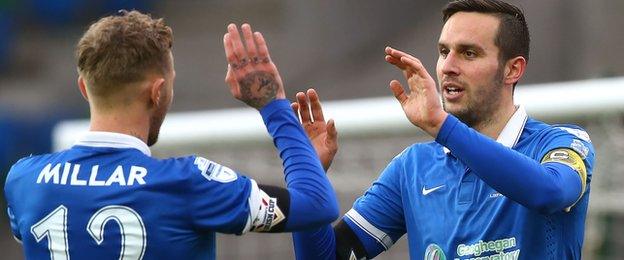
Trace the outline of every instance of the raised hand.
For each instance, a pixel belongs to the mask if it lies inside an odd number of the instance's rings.
[[[439,96],[437,92],[435,82],[418,59],[408,54],[387,46],[384,53],[386,53],[385,60],[389,63],[394,65],[402,71],[409,85],[409,93],[407,93],[399,81],[393,79],[390,83],[390,88],[396,98],[400,103],[407,117],[411,123],[419,127],[435,138],[448,114],[443,110]]]
[[[237,26],[234,24],[229,24],[227,28],[228,32],[224,36],[223,40],[228,67],[225,82],[229,85],[231,94],[237,99],[258,110],[275,99],[285,99],[285,93],[280,75],[275,65],[271,60],[266,42],[260,32],[253,32],[249,24],[243,24],[241,27],[243,35],[243,39],[241,39]]]
[[[300,116],[301,123],[312,143],[326,172],[328,170],[338,149],[337,138],[337,133],[334,122],[331,118],[327,123],[324,118],[322,109],[318,95],[314,89],[309,89],[307,93],[299,92],[295,95],[297,101],[292,103],[291,106],[296,114]]]

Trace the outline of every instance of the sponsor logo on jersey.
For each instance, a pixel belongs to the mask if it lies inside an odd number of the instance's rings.
[[[426,249],[424,257],[424,260],[446,260],[446,257],[443,251],[438,245],[434,244],[430,244]]]
[[[437,186],[433,188],[427,189],[424,185],[422,189],[422,194],[425,196],[431,193],[444,187],[446,185],[439,185],[441,186]]]
[[[204,177],[210,181],[215,181],[223,183],[231,182],[237,179],[237,174],[231,169],[227,167],[214,162],[202,157],[196,157],[194,163],[201,172]]]
[[[514,260],[519,258],[520,248],[512,251],[505,252],[505,250],[510,249],[516,247],[516,241],[515,237],[501,239],[489,241],[485,241],[481,240],[475,243],[471,244],[462,244],[458,245],[456,254],[463,259],[484,259],[482,260],[491,259],[507,259]],[[470,258],[463,258],[468,257]]]

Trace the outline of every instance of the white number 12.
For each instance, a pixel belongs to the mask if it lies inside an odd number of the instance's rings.
[[[146,233],[144,224],[139,214],[129,207],[116,205],[112,205],[101,208],[90,219],[87,226],[87,231],[99,246],[104,241],[104,228],[108,221],[113,220],[119,224],[122,242],[119,260],[139,260],[143,258],[145,252],[146,242]],[[69,260],[68,240],[67,229],[67,221],[68,209],[63,204],[31,227],[31,232],[38,243],[46,237],[48,238],[48,248],[50,252],[51,259],[56,260]]]

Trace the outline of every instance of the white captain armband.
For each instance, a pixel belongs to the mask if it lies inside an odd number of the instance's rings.
[[[264,185],[258,186],[255,181],[252,180],[252,189],[248,200],[250,212],[246,225],[242,233],[250,231],[257,232],[282,232],[284,229],[289,210],[290,202],[288,190],[279,187]]]
[[[578,199],[569,207],[565,209],[567,213],[572,207],[580,200],[586,189],[587,171],[585,164],[582,157],[576,152],[570,149],[566,148],[559,148],[550,151],[542,158],[541,163],[555,162],[564,164],[572,168],[578,173],[581,180],[581,192]]]

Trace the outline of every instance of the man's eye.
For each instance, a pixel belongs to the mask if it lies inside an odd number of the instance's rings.
[[[440,50],[439,52],[442,57],[446,57],[448,55],[449,51],[446,49],[440,49]]]
[[[466,57],[471,58],[473,58],[477,56],[476,52],[472,51],[468,50],[470,51],[466,51],[465,53]]]

